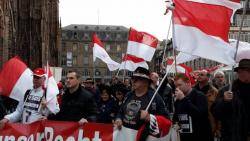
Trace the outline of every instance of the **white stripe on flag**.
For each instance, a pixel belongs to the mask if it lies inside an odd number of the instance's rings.
[[[23,100],[25,92],[29,89],[33,89],[33,74],[32,72],[28,67],[22,74],[19,79],[18,79],[11,92],[9,97],[10,97],[18,101]]]
[[[145,61],[136,63],[130,60],[126,60],[128,61],[123,61],[120,66],[120,69],[126,69],[130,71],[134,71],[136,68],[141,67],[148,69],[148,65]]]
[[[155,50],[156,49],[152,47],[145,44],[140,43],[132,41],[128,41],[127,55],[128,54],[130,54],[140,58],[142,58],[147,61],[151,61],[153,57]]]
[[[198,29],[194,27],[190,27],[181,25],[175,25],[175,37],[176,42],[177,50],[190,54],[198,56],[220,62],[225,64],[230,65],[234,64],[234,54],[236,50],[234,47],[232,47],[226,42],[221,39],[217,38],[213,36],[210,36],[202,32]],[[192,34],[192,36],[189,35]]]

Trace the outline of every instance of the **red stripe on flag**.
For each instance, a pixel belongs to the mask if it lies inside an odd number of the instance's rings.
[[[11,92],[16,83],[22,74],[27,68],[26,64],[19,59],[18,57],[15,57],[11,59],[3,65],[3,68],[0,74],[0,85],[2,88],[2,92],[4,96],[9,96],[9,95]]]
[[[226,7],[218,5],[208,4],[189,1],[183,0],[175,0],[174,21],[175,24],[177,24],[195,27],[199,29],[206,34],[219,37],[225,41],[228,42],[228,35],[230,23],[230,20],[233,10]]]
[[[94,33],[92,39],[93,46],[94,44],[98,44],[100,47],[104,48],[104,45],[103,44],[97,36],[97,35],[98,34]]]
[[[127,54],[123,57],[123,61],[131,61],[135,63],[144,62],[145,60],[141,58],[139,58],[135,56],[128,54]]]
[[[131,41],[132,41],[144,44],[149,46],[153,48],[156,48],[158,43],[158,39],[152,35],[148,33],[144,32],[139,32],[132,28],[130,28],[129,36],[128,40]]]

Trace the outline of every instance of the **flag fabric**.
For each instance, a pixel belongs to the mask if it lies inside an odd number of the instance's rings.
[[[93,59],[95,62],[96,58],[102,59],[101,60],[107,64],[109,70],[112,71],[113,71],[119,68],[120,64],[112,60],[104,48],[103,44],[102,43],[99,38],[98,38],[96,34],[93,34],[92,42],[93,44]]]
[[[132,55],[127,54],[123,57],[122,61],[123,60],[121,64],[119,69],[125,69],[130,71],[134,71],[136,68],[141,67],[148,69],[149,68],[147,63],[144,59],[140,58],[137,57]]]
[[[136,137],[136,141],[140,141],[141,139],[142,134],[145,133],[142,131],[146,130],[150,130],[148,131],[152,138],[153,137],[157,137],[157,139],[158,141],[161,140],[159,141],[163,140],[166,141],[168,136],[167,136],[170,130],[170,129],[172,122],[164,117],[159,115],[156,116],[151,114],[150,115],[149,127],[150,128],[146,129],[146,125],[142,126],[138,131]],[[148,137],[147,140],[150,141],[151,141],[150,137]]]
[[[242,59],[250,59],[250,44],[247,42],[239,41],[238,51],[237,54],[236,58],[236,62],[238,62]],[[233,39],[229,39],[230,44],[232,47],[236,47],[237,40]]]
[[[57,95],[59,94],[59,90],[56,82],[53,76],[47,61],[47,64],[45,68],[46,76],[45,84],[44,85],[46,92],[46,96],[47,106],[50,111],[55,114],[58,112],[59,112],[59,105],[57,99]]]
[[[192,55],[182,52],[178,52],[180,53],[176,56],[176,63],[179,64],[194,60],[200,57]]]
[[[171,65],[175,62],[174,61],[173,59],[168,59],[167,62],[167,72],[175,73],[175,70],[177,70],[177,73],[182,73],[186,75],[190,80],[191,84],[194,84],[195,82],[195,81],[192,75],[191,74],[193,70],[192,69],[192,68],[182,63],[183,64],[177,64],[176,69],[174,68],[176,67],[172,67],[171,69]]]
[[[183,52],[193,55],[212,60],[226,64],[230,65],[235,63],[234,58],[235,51],[235,47],[231,47],[228,42],[228,34],[230,25],[230,21],[234,12],[241,7],[240,3],[234,2],[227,0],[174,0],[175,8],[173,12],[174,28],[174,35],[173,35],[177,50]]]
[[[21,61],[18,57],[15,57],[11,59],[4,64],[2,70],[0,74],[0,87],[2,87],[2,95],[9,97],[18,101],[22,100],[24,99],[24,95],[26,91],[33,88],[33,74],[31,70],[27,67],[25,63]]]
[[[145,32],[139,32],[132,28],[130,28],[128,40],[127,53],[128,54],[136,56],[136,57],[144,59],[146,61],[151,61],[155,52],[158,43],[158,39],[152,35],[149,34]]]

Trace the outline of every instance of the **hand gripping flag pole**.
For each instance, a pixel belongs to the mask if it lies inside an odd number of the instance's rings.
[[[236,60],[239,46],[239,42],[242,29],[244,20],[245,19],[246,11],[249,0],[246,0],[245,3],[244,7],[243,8],[242,19],[240,24],[239,33],[238,31],[238,36],[236,44],[236,51],[234,57],[235,62]],[[232,91],[232,87],[233,77],[230,77],[229,80],[229,82],[232,82],[230,83],[229,84],[229,91]],[[233,75],[233,73],[235,65],[234,66],[233,64],[232,69],[231,75]]]

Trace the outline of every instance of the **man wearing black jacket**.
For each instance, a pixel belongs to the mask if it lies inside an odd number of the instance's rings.
[[[214,114],[215,118],[219,119],[221,122],[221,127],[222,141],[250,141],[250,59],[243,59],[239,62],[239,66],[235,68],[234,72],[237,72],[238,78],[238,79],[233,82],[232,87],[232,91],[229,91],[229,86],[226,86],[219,91],[219,96],[216,100],[216,101],[212,107],[212,113]]]
[[[190,81],[188,77],[183,74],[177,74],[175,78],[175,87],[176,85],[175,96],[176,100],[174,104],[175,105],[174,120],[176,122],[180,125],[180,135],[181,141],[210,141],[212,140],[211,127],[209,123],[208,116],[208,104],[206,96],[201,92],[195,89],[192,89]]]
[[[97,109],[97,105],[94,98],[94,95],[93,95],[82,87],[80,84],[80,76],[75,71],[71,71],[67,73],[66,84],[67,89],[62,97],[62,103],[60,107],[60,111],[57,115],[49,117],[49,119],[55,120],[66,121],[78,121],[80,125],[81,125],[89,121],[96,121]]]
[[[0,120],[7,114],[6,111],[6,109],[3,103],[1,96],[0,97]],[[0,93],[1,95],[1,91]]]
[[[148,70],[144,68],[140,67],[138,67],[135,71],[132,77],[132,79],[133,91],[129,92],[121,107],[114,125],[118,127],[119,130],[122,126],[132,129],[138,130],[146,124],[145,130],[139,138],[140,141],[144,141],[147,137],[148,135],[152,135],[158,137],[160,136],[161,132],[155,132],[156,130],[151,130],[151,119],[156,117],[156,115],[162,116],[166,119],[168,117],[168,113],[165,106],[164,102],[161,97],[160,95],[156,94],[156,95],[148,111],[145,110],[153,96],[154,92],[148,87],[150,87],[150,83],[151,81],[149,76],[150,74]],[[155,129],[158,129],[158,127],[155,127]],[[166,128],[170,128],[168,127],[163,127]]]

